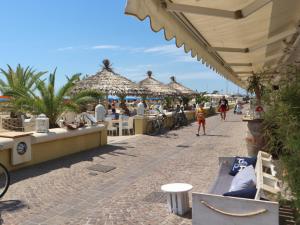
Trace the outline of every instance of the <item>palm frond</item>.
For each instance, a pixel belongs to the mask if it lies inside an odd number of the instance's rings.
[[[71,111],[80,112],[85,106],[88,103],[96,102],[100,98],[102,98],[102,94],[96,91],[84,91],[75,95],[69,96],[70,92],[74,86],[75,82],[78,81],[81,74],[75,74],[70,77],[67,77],[67,81],[65,85],[56,92],[55,87],[56,69],[51,73],[49,74],[48,79],[41,79],[45,72],[37,72],[30,67],[23,68],[19,64],[15,71],[8,65],[7,71],[0,69],[0,72],[4,75],[4,79],[0,79],[0,91],[7,94],[12,97],[10,103],[14,110],[36,114],[44,113],[49,119],[50,127],[55,127],[57,119],[64,111]],[[65,101],[66,97],[69,97],[67,102]]]
[[[76,82],[79,78],[81,74],[78,73],[73,75],[69,78],[68,76],[67,79],[67,83],[59,90],[57,95],[57,99],[61,101],[62,99],[63,101],[64,96],[68,95],[71,90],[74,86],[75,84],[75,80]]]

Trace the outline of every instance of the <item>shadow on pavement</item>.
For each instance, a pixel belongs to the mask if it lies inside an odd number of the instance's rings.
[[[0,201],[0,213],[6,212],[10,212],[19,210],[23,208],[28,207],[28,206],[21,201],[19,200],[7,200],[5,201]]]
[[[228,135],[223,135],[211,134],[207,134],[205,135],[200,135],[202,136],[206,136],[219,137],[231,137]]]
[[[86,150],[88,151],[81,152],[66,156],[56,159],[45,162],[25,168],[22,168],[22,170],[12,171],[10,175],[11,175],[11,184],[13,184],[28,178],[35,177],[52,171],[57,169],[64,168],[68,168],[77,163],[84,161],[93,161],[93,157],[97,157],[105,159],[102,155],[107,154],[116,155],[114,156],[121,155],[127,155],[133,157],[137,157],[134,155],[127,154],[124,152],[116,152],[119,151],[125,151],[127,147],[125,146],[110,145],[106,145],[96,149]]]
[[[190,207],[188,211],[182,216],[181,217],[188,219],[192,219],[192,208]]]
[[[171,131],[168,131],[164,133],[156,136],[154,137],[163,138],[170,138],[177,139],[179,135]]]
[[[20,210],[26,207],[27,208],[29,207],[21,201],[19,200],[7,200],[5,201],[0,201],[0,225],[4,224],[4,220],[2,218],[2,213],[8,212],[12,212]]]
[[[186,145],[178,145],[175,147],[186,148],[190,148],[192,146]]]

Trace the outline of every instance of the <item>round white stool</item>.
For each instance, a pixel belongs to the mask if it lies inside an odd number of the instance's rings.
[[[184,215],[189,209],[189,202],[188,191],[190,191],[193,187],[192,185],[185,183],[170,183],[172,184],[161,185],[161,190],[167,193],[167,200],[168,208],[169,212],[174,213],[180,215]]]

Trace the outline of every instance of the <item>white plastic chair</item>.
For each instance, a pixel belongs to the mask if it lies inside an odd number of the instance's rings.
[[[134,121],[134,117],[129,117],[127,121],[127,124],[123,125],[123,130],[125,130],[129,133],[127,134],[131,134],[131,131],[135,130],[134,129],[133,123]]]
[[[119,117],[119,125],[118,123],[119,132],[122,132],[123,135],[124,127],[127,126],[128,126],[128,116],[126,116],[122,114],[120,114]]]
[[[109,136],[110,134],[114,135],[115,131],[117,134],[117,127],[114,127],[112,122],[112,118],[110,117],[106,117],[108,118],[104,118],[106,119],[104,120],[108,122],[107,129]]]

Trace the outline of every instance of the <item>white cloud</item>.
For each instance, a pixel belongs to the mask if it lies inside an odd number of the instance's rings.
[[[137,71],[145,71],[145,69],[154,68],[152,67],[157,67],[157,65],[151,64],[137,64],[139,65],[135,65],[131,67],[117,67],[116,69],[120,70],[121,71],[127,72],[128,70],[128,72]]]
[[[97,45],[95,46],[90,47],[93,49],[119,49],[120,47],[121,46],[113,45]]]
[[[115,70],[118,73],[125,76],[134,81],[139,81],[145,78],[146,76],[146,71],[151,70],[152,70],[157,67],[157,65],[149,64],[140,64],[132,67],[116,67]]]
[[[198,72],[187,73],[181,74],[177,77],[181,80],[192,80],[205,79],[209,79],[210,81],[210,79],[214,80],[212,79],[217,79],[218,77],[218,76],[215,72],[211,71],[200,71]]]
[[[176,57],[175,62],[198,62],[197,58],[195,56],[194,58],[190,55],[184,55]]]
[[[72,50],[75,48],[71,46],[68,47],[65,47],[56,49],[56,51],[65,51]]]
[[[144,52],[145,48],[141,47],[124,47],[123,50],[126,50],[130,52],[131,53],[139,53]]]
[[[185,53],[183,48],[177,48],[175,44],[173,45],[167,45],[157,46],[149,48],[145,48],[143,51],[145,53],[162,54],[174,57],[175,58],[174,62],[197,62],[197,58],[195,56],[194,58],[189,54]]]
[[[157,46],[149,48],[144,49],[144,52],[147,53],[152,53],[165,54],[172,55],[176,54],[176,55],[184,53],[182,52],[184,51],[180,48],[178,48],[174,45],[163,45],[161,46]]]
[[[164,45],[145,48],[146,47],[141,47],[123,46],[107,44],[101,44],[103,45],[85,46],[70,46],[56,49],[56,51],[65,51],[78,49],[91,50],[110,50],[127,51],[131,53],[142,53],[153,54],[166,55],[170,56],[177,57],[176,61],[181,62],[189,62],[193,60],[187,58],[189,58],[189,57],[185,55],[183,48],[178,48],[174,45]]]

